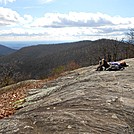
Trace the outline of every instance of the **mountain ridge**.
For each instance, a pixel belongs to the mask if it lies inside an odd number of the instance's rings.
[[[5,77],[4,74],[10,74],[8,75],[10,82],[14,81],[16,82],[28,79],[37,79],[46,78],[54,74],[54,70],[61,69],[62,72],[64,68],[65,69],[72,63],[77,66],[81,67],[98,64],[99,59],[102,58],[106,58],[107,60],[111,59],[111,61],[114,61],[134,57],[134,45],[123,43],[125,42],[114,41],[116,40],[100,39],[102,40],[90,41],[83,41],[68,43],[63,43],[51,45],[40,45],[28,47],[23,48],[12,54],[0,58],[0,64],[3,68],[0,68],[0,76],[1,80]],[[5,68],[11,68],[7,70]]]
[[[0,44],[0,55],[3,56],[11,54],[15,52],[16,52],[16,50],[5,46]]]

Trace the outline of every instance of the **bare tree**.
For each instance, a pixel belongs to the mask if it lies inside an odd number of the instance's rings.
[[[127,42],[130,44],[134,44],[134,28],[129,29],[129,32],[127,34]]]
[[[125,51],[125,58],[129,58],[132,57],[133,53],[134,37],[134,28],[133,28],[129,29],[129,30],[126,34],[126,39],[125,43],[129,44],[127,46],[126,44]]]
[[[112,51],[113,55],[113,61],[119,60],[120,56],[118,55],[120,55],[119,50],[120,52],[120,45],[124,42],[124,38],[120,39],[122,40],[117,40],[117,37],[116,40],[113,40],[113,49],[112,47],[113,53]]]

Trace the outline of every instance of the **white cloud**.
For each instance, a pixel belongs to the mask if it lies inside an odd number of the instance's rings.
[[[56,0],[39,0],[40,2],[38,3],[44,4],[49,3],[54,1]]]
[[[21,17],[20,16],[17,12],[7,8],[0,7],[0,26],[12,25],[16,24],[20,21]]]
[[[80,38],[84,39],[99,38],[103,37],[104,38],[115,38],[115,36],[119,38],[122,38],[127,30],[129,29],[127,28],[133,28],[134,26],[134,17],[129,18],[125,18],[118,16],[111,16],[106,14],[98,13],[91,13],[79,12],[81,13],[75,12],[71,12],[67,14],[53,13],[46,13],[43,18],[38,18],[32,23],[32,27],[38,27],[46,29],[46,28],[53,29],[53,33],[52,34],[56,33],[58,36],[63,38],[63,34],[64,36],[64,38],[68,36],[72,37],[72,39],[76,38],[80,39]],[[57,29],[55,33],[54,30],[54,29]],[[53,36],[56,37],[56,36],[57,35]]]
[[[67,14],[55,13],[46,13],[43,17],[34,19],[31,15],[24,15],[22,16],[15,11],[5,8],[0,8],[0,27],[2,28],[0,31],[0,40],[5,40],[5,38],[9,40],[21,40],[74,40],[85,40],[83,39],[89,40],[87,39],[92,40],[100,38],[120,38],[124,37],[124,33],[129,29],[127,28],[134,28],[134,17],[129,18],[125,18],[118,16],[111,16],[106,14],[98,13],[89,13],[81,12],[79,13],[75,12],[71,12]]]
[[[17,0],[0,0],[0,3],[4,4],[3,3],[6,5],[9,1],[11,3]]]
[[[33,21],[33,20],[32,16],[28,15],[20,16],[17,12],[12,10],[8,8],[6,8],[0,7],[0,27],[10,26],[25,25]]]
[[[34,23],[33,22],[33,26],[38,27],[55,27],[59,28],[64,27],[96,27],[105,26],[124,25],[134,25],[134,18],[123,18],[119,16],[113,16],[113,17],[106,14],[98,13],[89,13],[79,12],[81,13],[74,12],[70,12],[69,14],[51,13],[46,13],[44,16],[44,17],[36,19]]]

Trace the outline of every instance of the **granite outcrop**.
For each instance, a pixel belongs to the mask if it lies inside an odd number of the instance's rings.
[[[15,114],[9,117],[0,120],[0,134],[102,134],[134,134],[134,58],[130,59],[125,60],[129,66],[123,70],[119,71],[95,71],[97,66],[92,66],[80,68],[73,71],[67,72],[62,76],[54,80],[44,83],[43,88],[35,89],[29,89],[27,92],[27,96],[23,104],[17,105],[16,106],[18,110]]]

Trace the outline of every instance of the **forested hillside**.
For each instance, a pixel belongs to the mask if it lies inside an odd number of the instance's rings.
[[[92,65],[97,64],[99,59],[101,58],[105,58],[110,61],[110,60],[114,61],[134,57],[134,45],[124,43],[113,40],[101,39],[102,40],[92,41],[83,41],[71,43],[58,44],[48,45],[40,45],[28,47],[23,48],[16,52],[10,55],[6,56],[0,58],[0,77],[1,83],[0,85],[3,86],[19,81],[27,79],[34,79],[47,78],[47,77],[63,71],[80,67]]]
[[[16,51],[16,50],[10,48],[2,45],[0,45],[0,57],[4,55],[7,55],[12,53]]]

